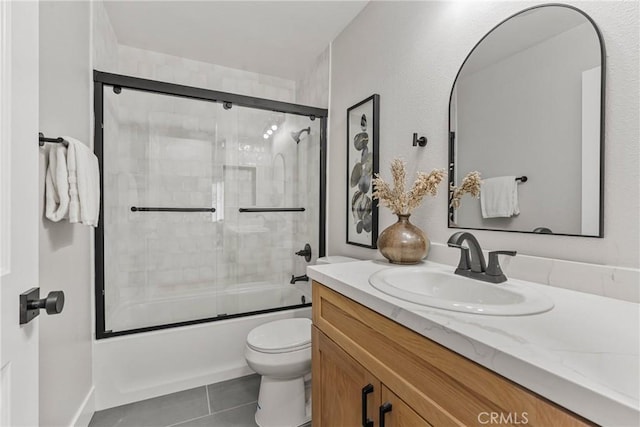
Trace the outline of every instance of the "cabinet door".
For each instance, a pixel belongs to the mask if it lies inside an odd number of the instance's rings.
[[[367,425],[372,427],[380,405],[380,382],[361,365],[341,348],[314,326],[312,336],[313,340],[312,367],[312,412],[312,422],[314,427],[363,427],[363,415],[371,422]]]
[[[379,411],[379,421],[378,425],[381,427],[421,427],[432,426],[428,422],[421,417],[402,400],[390,390],[386,386],[382,385],[381,390],[381,405]]]

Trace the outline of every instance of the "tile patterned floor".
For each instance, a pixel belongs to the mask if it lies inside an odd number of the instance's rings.
[[[236,427],[252,427],[256,426],[254,419],[256,409],[260,380],[259,375],[251,375],[240,378],[175,393],[96,412],[90,422],[89,427]]]

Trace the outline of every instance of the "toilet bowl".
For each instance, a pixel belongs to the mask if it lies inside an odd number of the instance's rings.
[[[261,427],[268,427],[299,426],[309,421],[311,414],[306,411],[304,376],[311,372],[311,320],[306,318],[278,320],[261,325],[251,331],[248,335],[245,350],[245,356],[247,363],[254,371],[262,376],[255,419],[256,423]]]

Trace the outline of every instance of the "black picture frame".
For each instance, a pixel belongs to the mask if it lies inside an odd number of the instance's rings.
[[[377,93],[369,97],[347,109],[347,147],[346,218],[346,243],[353,245],[377,250],[378,226],[378,202],[372,198],[372,183],[373,175],[379,172],[379,109],[380,97]]]

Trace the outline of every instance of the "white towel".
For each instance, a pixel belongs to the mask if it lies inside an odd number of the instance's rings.
[[[516,176],[505,176],[493,178],[483,179],[481,186],[481,194],[480,194],[482,214],[483,218],[508,217],[520,214],[518,203],[517,185]]]
[[[47,169],[45,180],[45,216],[52,221],[57,222],[68,216],[69,208],[69,187],[66,155],[67,157],[67,148],[61,144],[57,144],[52,146],[49,152],[49,163]]]
[[[67,163],[69,186],[69,219],[70,223],[80,223],[91,226],[97,227],[98,223],[100,197],[98,160],[89,147],[77,140],[67,136],[62,137],[69,143],[67,151]]]

